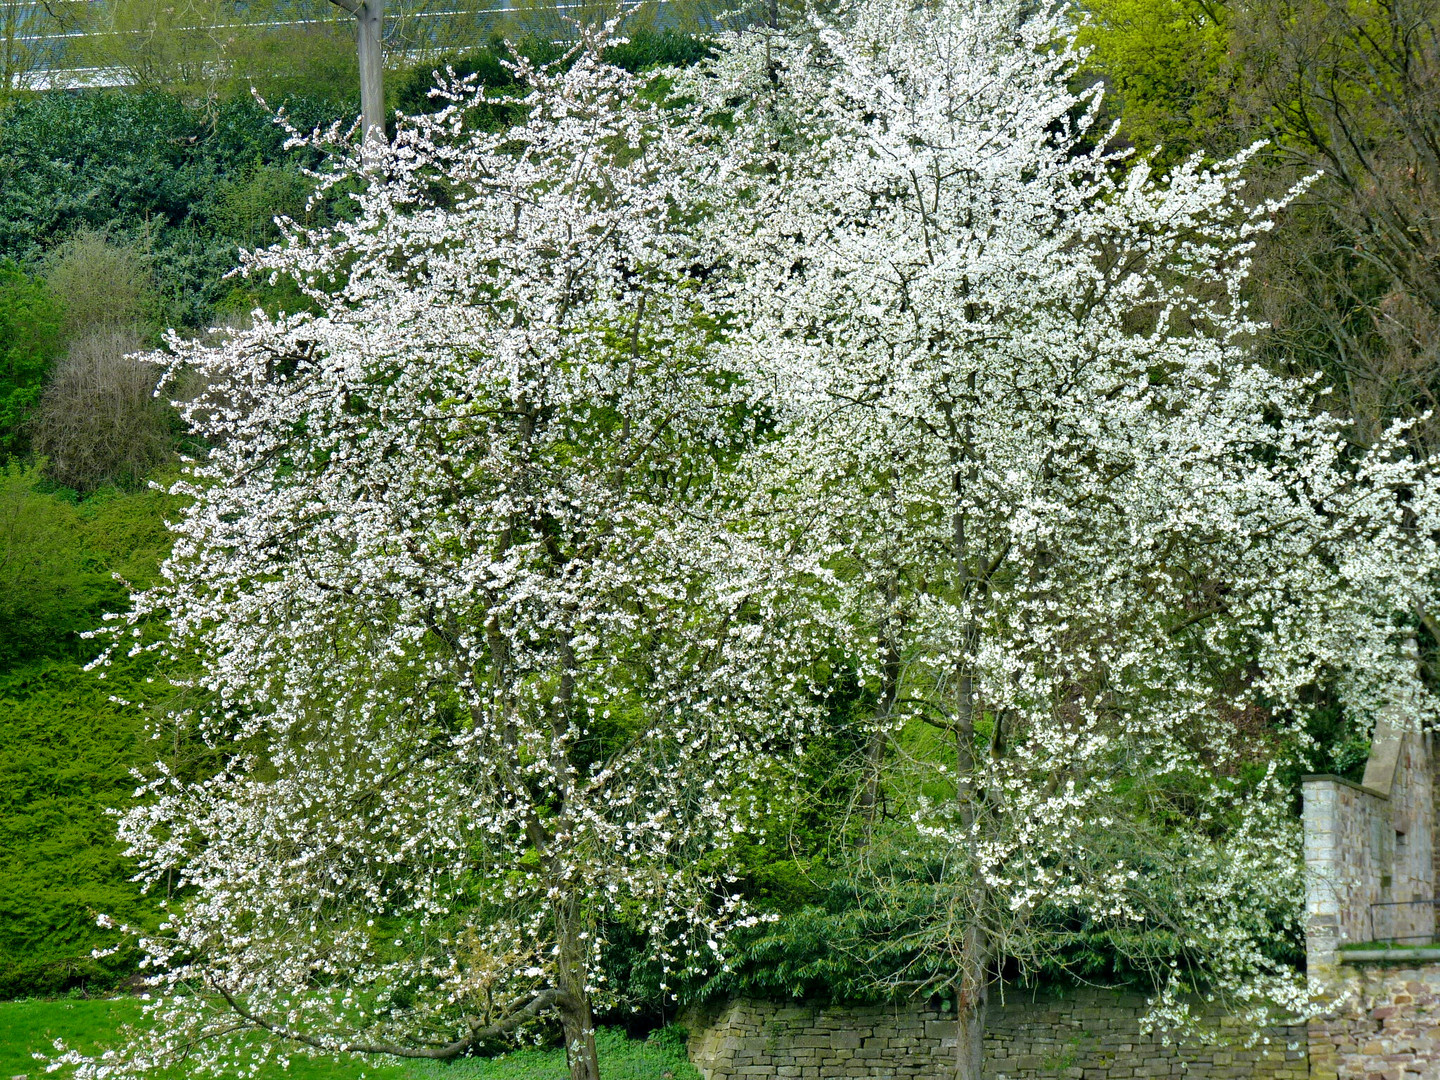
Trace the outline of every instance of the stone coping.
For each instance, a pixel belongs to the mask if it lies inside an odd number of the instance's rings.
[[[1363,785],[1339,776],[1331,774],[1306,774],[1301,777],[1302,784],[1314,781],[1333,781],[1379,799],[1389,801],[1390,796],[1383,792]]]
[[[1429,947],[1425,948],[1377,949],[1341,949],[1336,951],[1335,955],[1338,962],[1343,963],[1359,962],[1368,963],[1386,963],[1396,965],[1402,965],[1410,963],[1432,963],[1440,960],[1440,947]]]

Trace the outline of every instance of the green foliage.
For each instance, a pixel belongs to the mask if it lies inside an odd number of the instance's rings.
[[[0,462],[6,455],[25,449],[24,425],[39,397],[43,379],[60,348],[61,306],[43,280],[25,273],[12,262],[0,262]]]
[[[12,465],[0,469],[0,671],[24,659],[51,655],[79,630],[88,628],[89,598],[75,507],[34,489],[40,479],[35,470]]]
[[[37,1065],[31,1053],[53,1053],[53,1041],[58,1038],[87,1053],[114,1045],[121,1026],[141,1022],[141,1002],[133,998],[90,1000],[73,999],[0,1002],[0,1075],[36,1075]],[[513,1051],[493,1058],[472,1058],[449,1062],[404,1062],[388,1058],[316,1059],[294,1056],[287,1068],[273,1063],[261,1069],[254,1080],[356,1080],[363,1076],[373,1080],[564,1080],[568,1075],[563,1048],[532,1048]],[[602,1028],[597,1033],[597,1045],[605,1080],[700,1080],[686,1055],[683,1029],[672,1027],[654,1031],[647,1039],[628,1039],[620,1029]],[[183,1071],[156,1071],[157,1080],[181,1080]]]
[[[699,1075],[686,1056],[683,1030],[671,1027],[659,1030],[643,1041],[628,1039],[623,1032],[613,1028],[598,1030],[596,1039],[602,1073],[606,1080],[699,1080]],[[419,1080],[560,1080],[569,1076],[563,1048],[518,1050],[495,1058],[464,1059],[452,1063],[413,1066],[408,1074]]]
[[[162,5],[150,0],[108,0],[103,4],[89,5],[82,23],[86,32],[71,47],[79,65],[120,70],[129,85],[209,104],[248,96],[252,86],[268,97],[279,97],[290,91],[348,103],[358,86],[352,18],[325,0],[180,0]]]
[[[459,77],[476,76],[477,84],[502,96],[518,89],[514,75],[506,65],[512,60],[512,55],[504,40],[497,35],[478,48],[434,62],[417,65],[394,81],[393,106],[408,115],[437,111],[449,102],[429,97],[437,72],[443,73],[448,65]],[[641,72],[664,66],[688,66],[708,55],[709,46],[702,38],[672,29],[638,29],[628,39],[605,50],[604,56],[610,62],[628,71]],[[533,36],[522,39],[515,47],[519,54],[535,64],[551,63],[562,56],[565,47],[547,39]],[[491,118],[492,123],[509,123],[512,107],[502,102],[495,106]]]
[[[814,886],[810,903],[772,909],[772,919],[736,936],[731,969],[685,989],[685,1000],[700,1001],[737,995],[773,999],[797,998],[869,1003],[912,997],[927,980],[943,983],[952,977],[956,958],[934,944],[931,929],[945,891],[945,867],[910,852],[856,849],[827,861],[824,883]],[[1036,984],[1073,985],[1078,982],[1155,988],[1157,972],[1181,953],[1178,937],[1164,927],[1100,923],[1057,908],[1041,914],[1048,952],[1035,960],[1025,978]]]
[[[666,66],[680,67],[693,65],[710,54],[709,44],[700,36],[671,29],[642,29],[630,34],[627,41],[615,44],[604,52],[605,59],[623,69],[638,73]]]
[[[943,984],[953,972],[956,959],[933,941],[933,927],[946,902],[949,879],[942,856],[917,850],[893,827],[886,791],[881,791],[871,829],[855,799],[864,776],[862,731],[876,704],[873,694],[839,674],[835,678],[827,730],[808,745],[803,763],[786,788],[777,777],[775,803],[785,809],[765,823],[765,836],[739,848],[734,868],[742,892],[767,919],[733,936],[730,968],[684,983],[680,994],[687,1003],[741,995],[779,1000],[798,998],[870,1003],[913,996],[928,980]],[[1182,905],[1158,903],[1155,919],[1143,926],[1101,921],[1058,906],[1042,912],[1036,920],[1043,949],[1030,956],[1026,981],[1063,987],[1080,982],[1153,990],[1171,961],[1184,955],[1179,934],[1162,916]],[[1369,737],[1346,718],[1328,691],[1317,690],[1311,724],[1314,763],[1351,775],[1364,764]],[[1159,898],[1169,889],[1168,865],[1182,861],[1163,854],[1165,799],[1153,799],[1158,846],[1152,850],[1119,834],[1111,836],[1116,857],[1148,874]],[[898,733],[891,754],[925,756],[941,752],[940,732],[914,721]],[[1256,733],[1257,782],[1271,757],[1295,757],[1260,729]],[[631,991],[652,987],[639,964],[621,984]],[[990,718],[977,720],[977,749],[990,737]],[[925,790],[930,799],[953,799],[953,789]],[[1300,769],[1292,769],[1283,776],[1298,794]],[[1150,803],[1155,793],[1136,789],[1132,796]],[[1006,978],[1021,978],[1020,968],[1010,962]],[[1184,801],[1183,784],[1167,796]],[[1284,958],[1298,964],[1299,953]]]
[[[96,626],[104,612],[121,608],[128,601],[125,587],[114,575],[141,585],[151,577],[170,540],[162,519],[165,497],[150,492],[127,496],[104,492],[80,505],[41,489],[44,483],[37,469],[13,464],[0,468],[0,673],[25,662],[46,658],[86,661],[94,650],[77,635]]]
[[[145,659],[125,659],[101,677],[82,669],[95,650],[79,633],[97,626],[103,612],[124,606],[127,596],[122,578],[141,584],[150,579],[170,540],[162,520],[167,498],[154,492],[132,495],[101,493],[82,503],[40,488],[36,470],[12,465],[0,471],[0,996],[57,992],[76,985],[109,986],[133,970],[131,950],[94,960],[90,950],[114,944],[117,938],[94,924],[97,911],[144,926],[149,908],[129,879],[133,870],[121,856],[109,810],[128,799],[135,785],[129,770],[150,753],[140,740],[140,713],[120,701],[140,697],[150,673]]]
[[[886,994],[878,988],[876,978],[896,958],[879,954],[866,956],[854,948],[869,937],[868,927],[874,922],[874,912],[866,911],[865,896],[836,875],[816,902],[773,915],[774,920],[737,935],[731,969],[687,990],[686,998],[694,1001],[738,995],[774,999],[795,998],[863,1002],[885,1000]]]
[[[132,246],[113,243],[102,233],[86,228],[49,252],[45,277],[52,294],[63,299],[62,335],[67,341],[103,328],[118,327],[138,327],[153,323],[159,313],[149,258]]]
[[[236,265],[238,249],[260,232],[254,193],[240,192],[262,170],[295,170],[300,164],[319,165],[313,153],[285,149],[286,132],[253,100],[236,99],[206,111],[160,93],[47,93],[13,103],[0,117],[0,257],[25,266],[37,266],[48,252],[86,229],[105,235],[112,244],[130,246],[150,260],[159,297],[158,321],[164,325],[202,326],[211,319],[216,302],[232,289],[222,278]],[[344,110],[323,101],[296,99],[284,102],[292,122],[303,129],[345,117]],[[261,183],[279,191],[273,172],[265,171]],[[282,209],[293,206],[288,184]]]
[[[221,96],[229,100],[250,97],[252,88],[268,101],[277,102],[302,98],[322,102],[339,114],[357,114],[359,110],[359,76],[353,16],[326,0],[287,0],[290,14],[304,21],[265,31],[254,30],[233,36],[226,43],[225,77],[219,87]]]
[[[1109,110],[1119,116],[1123,133],[1144,154],[1161,147],[1158,162],[1162,167],[1198,151],[1211,151],[1229,139],[1230,100],[1227,21],[1224,0],[1085,0],[1080,6],[1087,19],[1079,34],[1079,43],[1091,51],[1087,69],[1107,83]]]
[[[94,960],[91,950],[118,944],[117,933],[96,926],[99,911],[143,927],[154,920],[129,877],[134,872],[122,855],[108,810],[126,801],[135,785],[129,769],[140,758],[140,722],[135,711],[110,699],[137,691],[142,669],[132,665],[103,681],[72,663],[49,660],[0,675],[0,996],[59,992],[76,985],[110,986],[133,971],[134,951],[128,947],[111,956]]]
[[[226,182],[219,194],[213,222],[221,233],[234,239],[243,247],[251,249],[268,244],[279,238],[279,230],[274,221],[278,215],[310,225],[306,204],[314,185],[303,175],[294,169],[258,161]]]

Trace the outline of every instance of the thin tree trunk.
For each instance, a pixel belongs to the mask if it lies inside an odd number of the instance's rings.
[[[600,1080],[593,1015],[587,982],[586,943],[582,940],[578,904],[573,897],[561,900],[557,910],[557,987],[561,993],[558,1005],[565,1041],[570,1080]]]
[[[964,629],[955,669],[956,680],[955,725],[957,785],[956,790],[957,811],[965,836],[965,856],[972,879],[969,907],[961,916],[969,921],[964,931],[956,1004],[956,1080],[981,1080],[983,1066],[985,1018],[990,962],[988,936],[984,930],[983,917],[986,895],[979,869],[974,833],[982,792],[975,744],[976,696],[971,661],[978,647],[979,628],[972,608]],[[957,579],[961,596],[973,604],[976,599],[977,581],[971,565],[972,558],[964,502],[979,478],[969,417],[964,423],[961,455],[965,468],[961,471],[958,460],[954,480],[956,500],[952,523]],[[972,371],[967,380],[967,390],[973,408],[977,379]]]
[[[883,645],[882,682],[865,751],[864,776],[860,799],[860,808],[863,821],[863,844],[869,846],[879,808],[881,793],[881,780],[888,737],[887,726],[898,697],[901,665],[897,642],[901,635],[903,618],[898,612],[898,582],[892,575],[885,587],[888,618],[882,629]]]

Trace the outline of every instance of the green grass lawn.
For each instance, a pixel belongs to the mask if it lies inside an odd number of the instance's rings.
[[[104,1000],[61,1000],[0,1001],[0,1080],[21,1076],[39,1080],[45,1076],[43,1065],[32,1058],[34,1051],[49,1052],[56,1037],[86,1053],[115,1043],[117,1028],[140,1017],[140,1003],[132,999]],[[318,1061],[296,1056],[287,1071],[275,1066],[261,1073],[259,1080],[356,1080],[363,1075],[368,1080],[564,1080],[568,1077],[563,1050],[520,1050],[499,1057],[443,1063],[386,1060]],[[689,1065],[679,1040],[671,1036],[631,1041],[619,1030],[603,1029],[599,1034],[601,1068],[605,1080],[699,1080],[699,1074]],[[65,1077],[65,1070],[50,1076]]]

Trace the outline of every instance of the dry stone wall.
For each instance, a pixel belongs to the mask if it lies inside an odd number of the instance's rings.
[[[1220,1021],[1221,1037],[1204,1046],[1170,1046],[1157,1034],[1142,1034],[1140,1020],[1145,1004],[1140,997],[1090,989],[1061,996],[1010,995],[1004,1003],[992,1003],[987,1022],[985,1073],[987,1080],[1116,1080],[1123,1078],[1186,1077],[1195,1080],[1258,1078],[1262,1080],[1304,1080],[1308,1075],[1305,1025],[1278,1028],[1266,1033],[1267,1042],[1247,1048],[1239,1030]],[[827,1007],[811,1004],[784,1005],[743,1000],[681,1018],[690,1029],[690,1056],[707,1080],[942,1080],[953,1075],[955,1021],[948,1013],[916,1007]]]
[[[1141,996],[1082,990],[1063,997],[1012,998],[1002,1008],[992,1009],[987,1024],[985,1073],[996,1080],[1036,1080],[1059,1077],[1075,1080],[1116,1080],[1120,1078],[1185,1077],[1200,1080],[1241,1077],[1268,1080],[1304,1080],[1308,1075],[1306,1056],[1307,1031],[1304,1023],[1272,1028],[1252,1047],[1247,1034],[1232,1018],[1214,1012],[1209,1018],[1218,1036],[1199,1044],[1170,1043],[1159,1033],[1142,1033],[1142,1018],[1147,1008]]]

